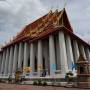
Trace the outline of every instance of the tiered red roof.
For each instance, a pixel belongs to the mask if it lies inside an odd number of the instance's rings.
[[[86,43],[74,34],[69,21],[65,10],[64,8],[62,11],[55,10],[57,11],[53,12],[50,10],[50,12],[37,20],[34,22],[28,25],[14,38],[10,43],[3,47],[4,48],[12,45],[19,42],[23,41],[27,41],[31,42],[37,40],[41,38],[45,38],[47,36],[51,33],[56,32],[59,30],[63,30],[64,32],[69,33],[72,37],[76,38],[86,45],[89,45]]]

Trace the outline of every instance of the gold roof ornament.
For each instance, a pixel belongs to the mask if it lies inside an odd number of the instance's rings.
[[[52,10],[50,10],[48,14],[49,15],[53,14],[52,13]]]
[[[52,14],[53,14],[52,10],[50,10],[46,18],[46,20],[49,20],[50,19]]]
[[[65,10],[65,8],[63,8],[63,9],[57,18],[57,24],[59,27],[59,21],[61,18]]]
[[[88,63],[88,62],[84,57],[81,53],[77,62],[77,64],[81,64],[82,65],[84,63]]]
[[[52,17],[52,21],[54,25],[57,25],[57,21],[58,15],[58,9],[56,9]]]
[[[55,17],[58,13],[58,9],[56,9],[54,13]]]

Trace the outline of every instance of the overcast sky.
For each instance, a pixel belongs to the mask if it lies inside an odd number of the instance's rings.
[[[13,38],[11,37],[16,36],[17,32],[20,32],[25,26],[26,25],[30,23],[48,12],[49,12],[50,9],[54,10],[58,8],[60,11],[64,6],[64,0],[0,0],[0,43],[3,44],[5,42],[9,42],[10,38]],[[86,41],[90,41],[90,29],[89,31],[90,27],[90,0],[67,0],[66,10],[70,21],[75,34],[77,35]]]

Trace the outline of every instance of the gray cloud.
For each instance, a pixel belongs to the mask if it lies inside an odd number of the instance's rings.
[[[12,36],[16,35],[16,33],[21,31],[25,26],[27,24],[31,22],[37,18],[35,17],[39,18],[38,17],[42,16],[43,13],[47,11],[46,10],[39,0],[12,0],[14,1],[10,0],[5,1],[7,2],[0,2],[0,43],[2,43],[9,40]],[[41,14],[39,13],[42,12]]]
[[[7,1],[0,2],[0,43],[4,43],[5,41],[9,41],[10,38],[16,35],[16,33],[21,31],[25,26],[26,25],[35,20],[41,16],[45,14],[52,8],[54,11],[57,8],[59,8],[60,11],[64,6],[64,0],[57,0],[57,3],[56,0],[5,0]],[[83,39],[89,41],[90,39],[90,35],[89,37],[90,32],[89,27],[90,29],[90,24],[89,26],[90,20],[90,0],[67,0],[67,4],[66,9],[68,16],[72,26],[75,33]]]
[[[88,42],[89,40],[90,42],[90,35],[89,37],[90,32],[89,27],[90,29],[90,24],[89,26],[90,20],[90,5],[89,7],[90,3],[90,0],[68,0],[66,8],[68,16],[72,26],[75,33],[76,34],[83,39]]]

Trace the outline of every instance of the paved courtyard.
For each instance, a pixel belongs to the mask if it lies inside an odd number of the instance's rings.
[[[45,86],[40,86],[26,85],[22,85],[10,84],[6,84],[0,83],[0,90],[90,90],[90,89],[83,89],[71,88],[59,87],[47,86],[43,87]]]

